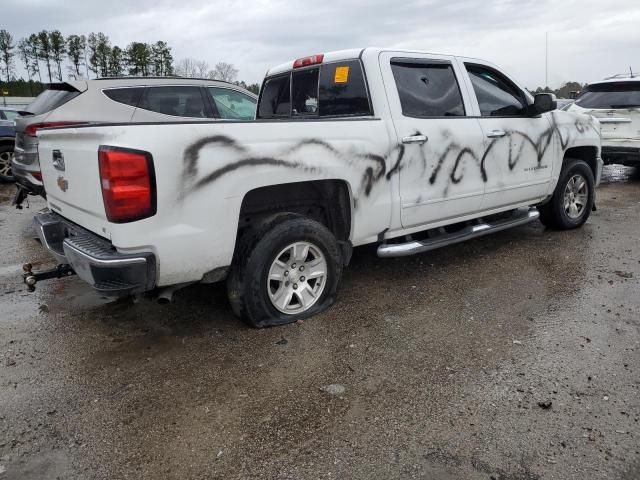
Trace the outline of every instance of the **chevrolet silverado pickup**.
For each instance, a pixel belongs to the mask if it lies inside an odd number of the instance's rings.
[[[590,215],[602,168],[599,122],[591,116],[556,111],[555,97],[545,93],[534,97],[496,66],[478,59],[401,50],[367,48],[312,55],[269,69],[262,85],[255,121],[114,123],[39,130],[40,159],[49,210],[34,217],[41,243],[57,258],[64,273],[74,272],[104,295],[125,295],[174,288],[191,283],[226,281],[231,305],[235,313],[257,328],[291,322],[317,314],[334,302],[343,270],[354,246],[376,243],[380,258],[411,255],[540,219],[548,228],[569,229],[581,226]],[[29,268],[24,280],[31,285],[37,280]]]

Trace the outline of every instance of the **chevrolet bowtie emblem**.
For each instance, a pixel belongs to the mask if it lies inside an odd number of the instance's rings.
[[[64,192],[66,192],[68,188],[68,182],[64,177],[60,176],[59,176],[57,180],[57,184],[60,189]]]

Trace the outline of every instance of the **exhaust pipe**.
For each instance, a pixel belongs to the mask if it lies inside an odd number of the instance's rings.
[[[162,288],[158,291],[157,298],[157,302],[164,305],[168,304],[173,303],[174,296],[175,292],[191,284],[192,283],[181,283],[183,284],[178,284]]]

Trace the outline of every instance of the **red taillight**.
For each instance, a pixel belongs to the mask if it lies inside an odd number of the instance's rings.
[[[47,122],[35,123],[25,126],[24,133],[29,136],[36,136],[38,130],[46,128],[65,127],[75,125],[80,125],[85,124],[88,122],[68,121],[60,121],[56,122]]]
[[[317,54],[311,56],[300,58],[295,60],[293,64],[293,68],[299,68],[312,65],[320,64],[323,62],[324,54]]]
[[[114,147],[101,146],[98,153],[101,184],[104,204],[107,218],[110,222],[119,223],[130,222],[153,216],[156,212],[155,176],[152,157],[148,152]]]
[[[31,172],[31,174],[36,180],[41,181],[42,181],[42,173],[39,171],[35,171]]]

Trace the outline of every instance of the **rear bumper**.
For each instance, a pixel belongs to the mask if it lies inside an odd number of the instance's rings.
[[[602,157],[606,165],[607,164],[620,164],[632,166],[636,166],[640,165],[640,144],[636,146],[625,146],[603,145],[602,148]]]
[[[55,213],[44,212],[34,216],[34,223],[37,234],[43,245],[59,263],[69,264],[77,275],[102,294],[109,296],[121,296],[143,292],[155,288],[156,264],[155,256],[150,252],[124,254],[117,251],[110,242],[72,223]]]

